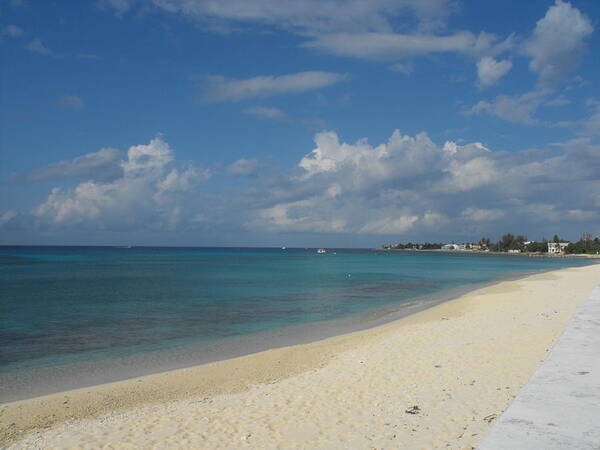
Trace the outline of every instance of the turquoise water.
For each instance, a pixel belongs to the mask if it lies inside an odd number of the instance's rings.
[[[314,249],[153,248],[62,247],[1,247],[0,255],[0,374],[91,360],[108,359],[220,340],[298,325],[338,319],[392,306],[398,308],[412,299],[527,272],[582,265],[587,262],[577,260],[422,252],[390,252],[338,249],[319,255]]]

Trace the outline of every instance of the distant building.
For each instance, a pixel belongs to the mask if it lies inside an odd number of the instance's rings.
[[[442,246],[442,250],[458,250],[462,251],[466,250],[466,244],[445,244],[443,245]]]
[[[564,253],[565,249],[569,244],[568,242],[554,243],[556,242],[549,242],[547,243],[548,247],[548,253],[551,254],[560,254]]]
[[[508,253],[521,253],[521,250],[519,249],[510,249],[509,248]]]

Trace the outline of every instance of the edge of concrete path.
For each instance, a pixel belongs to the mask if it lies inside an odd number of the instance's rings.
[[[545,360],[532,377],[520,390],[515,398],[490,431],[482,440],[476,448],[480,450],[526,449],[577,449],[581,450],[600,449],[600,284],[592,290],[590,295],[577,309],[573,317]]]

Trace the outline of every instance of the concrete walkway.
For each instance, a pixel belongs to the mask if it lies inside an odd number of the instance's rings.
[[[600,285],[593,290],[591,295],[577,310],[573,318],[542,365],[520,391],[509,407],[500,417],[490,432],[481,442],[477,448],[481,450],[522,449],[600,449]]]

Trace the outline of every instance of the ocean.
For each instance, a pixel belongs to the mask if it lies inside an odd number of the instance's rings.
[[[272,347],[313,340],[374,325],[431,305],[458,293],[492,281],[535,272],[589,264],[586,260],[436,252],[390,252],[374,250],[332,249],[320,255],[315,249],[226,248],[0,247],[0,401],[12,400],[226,358]]]

